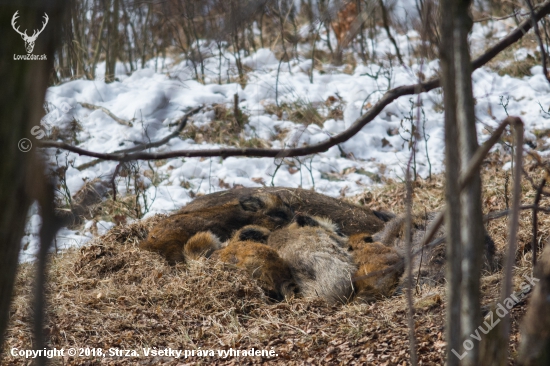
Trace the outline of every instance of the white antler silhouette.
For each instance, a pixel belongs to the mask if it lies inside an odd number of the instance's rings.
[[[16,27],[16,20],[19,16],[17,10],[12,17],[11,25],[16,32],[20,34],[25,42],[25,46],[27,53],[31,53],[33,50],[35,42],[39,34],[43,31],[47,24],[49,19],[48,15],[45,12],[44,16],[45,20],[42,24],[42,28],[38,31],[34,29],[32,36],[28,36],[26,33],[27,29],[23,32],[19,31],[19,26]]]
[[[18,33],[23,37],[26,37],[26,31],[25,29],[25,33],[23,33],[19,31],[19,27],[16,28],[16,23],[15,25],[16,19],[20,16],[16,15],[18,14],[18,11],[16,11],[13,16],[12,19],[11,24],[14,30]]]

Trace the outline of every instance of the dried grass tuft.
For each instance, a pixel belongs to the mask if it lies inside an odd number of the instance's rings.
[[[142,350],[143,346],[184,350],[274,349],[279,356],[271,359],[256,357],[194,357],[178,359],[167,357],[128,358],[124,357],[88,357],[57,359],[53,364],[77,365],[88,364],[132,365],[137,364],[260,364],[266,362],[284,365],[349,363],[364,364],[402,364],[409,359],[406,306],[403,296],[399,295],[371,304],[355,304],[330,306],[318,299],[293,299],[278,303],[270,302],[254,280],[244,271],[229,265],[206,259],[170,266],[157,254],[139,250],[137,246],[162,215],[150,219],[114,228],[85,247],[71,250],[52,256],[49,270],[48,297],[48,314],[45,329],[49,347],[92,347]],[[445,356],[444,325],[444,286],[421,285],[415,296],[416,310],[415,319],[420,361],[430,364],[442,364]],[[7,339],[4,350],[6,364],[25,364],[26,360],[8,355],[11,348],[28,349],[32,347],[30,302],[32,293],[33,264],[24,264],[18,274]],[[483,169],[485,213],[506,209],[504,190],[507,172],[500,170],[502,159],[493,155]],[[372,191],[368,204],[398,213],[403,211],[404,184],[390,182],[382,187]],[[431,181],[417,181],[415,188],[415,200],[429,211],[442,207],[444,199],[444,185],[442,176],[437,176]],[[516,284],[520,284],[522,275],[530,273],[530,252],[525,251],[530,240],[530,213],[524,212],[521,216],[518,259],[515,275]],[[502,274],[498,271],[494,273],[485,273],[482,279],[483,302],[486,306],[497,300]],[[507,219],[502,218],[488,223],[488,229],[502,256],[507,234]],[[517,323],[526,309],[523,303],[512,311],[513,321],[512,356],[515,352],[518,336]],[[542,244],[548,239],[549,215],[541,213],[539,217]],[[530,204],[535,191],[528,180],[524,180],[523,204]],[[541,173],[527,164],[526,170],[536,183],[540,178]],[[549,198],[544,196],[541,205],[550,206]]]

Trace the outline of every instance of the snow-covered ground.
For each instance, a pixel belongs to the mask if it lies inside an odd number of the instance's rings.
[[[242,61],[250,69],[244,89],[238,82],[233,55],[214,55],[206,61],[206,76],[204,85],[192,79],[193,69],[188,61],[175,62],[171,59],[149,62],[149,67],[127,76],[119,64],[118,81],[108,84],[100,79],[105,64],[98,65],[97,80],[74,80],[49,88],[46,97],[49,112],[43,119],[46,134],[54,128],[67,129],[75,119],[82,128],[74,132],[79,147],[96,152],[109,152],[132,147],[137,143],[159,140],[171,132],[170,124],[194,107],[205,106],[200,112],[192,117],[187,127],[208,125],[214,118],[213,104],[221,104],[232,110],[234,94],[239,95],[239,107],[249,120],[242,133],[244,139],[259,138],[270,142],[272,148],[301,146],[320,142],[350,126],[358,117],[379,100],[386,91],[397,86],[416,83],[419,71],[429,78],[437,73],[438,61],[421,62],[408,56],[413,42],[419,42],[417,34],[413,31],[396,37],[408,66],[386,63],[364,65],[359,61],[351,74],[344,73],[345,66],[323,65],[323,72],[315,70],[310,81],[311,60],[301,59],[280,64],[271,50],[262,48]],[[177,158],[153,166],[161,180],[154,183],[144,175],[147,198],[145,217],[158,213],[167,213],[187,204],[195,194],[206,194],[238,185],[251,186],[270,185],[311,188],[331,196],[352,196],[370,189],[380,176],[402,178],[411,152],[409,144],[412,117],[420,116],[420,138],[416,147],[417,172],[422,177],[427,177],[430,163],[432,174],[444,170],[443,114],[441,90],[420,95],[402,97],[391,104],[353,138],[320,154],[282,162],[271,158]],[[535,139],[532,131],[550,129],[549,115],[542,113],[539,104],[546,110],[550,107],[550,86],[544,77],[540,65],[531,69],[533,75],[520,79],[499,75],[487,68],[478,69],[473,76],[479,139],[481,143],[489,136],[486,127],[493,128],[508,114],[522,116],[526,126],[526,139]],[[102,162],[82,171],[75,168],[94,159],[49,148],[46,152],[52,165],[68,163],[65,182],[73,195],[87,182],[97,177],[109,180],[114,172],[117,162]],[[342,108],[343,118],[327,118],[323,125],[294,123],[285,112],[280,117],[267,113],[277,104],[312,105],[325,118],[331,109]],[[471,37],[473,53],[478,54],[488,45],[500,39],[510,28],[510,23],[496,22],[486,26],[476,23]],[[91,229],[94,225],[100,234],[112,227],[114,223],[89,221],[80,233],[63,228],[58,235],[57,248],[83,244],[92,237]],[[40,217],[34,205],[30,213],[20,261],[29,261],[36,249]],[[221,145],[174,137],[170,142],[154,151],[215,148]],[[78,103],[88,103],[106,108],[119,118],[132,121],[132,127],[118,123],[102,111],[85,108]],[[393,46],[381,31],[374,50],[379,55],[393,52]],[[126,180],[120,178],[116,181],[119,196],[127,194]],[[515,53],[516,60],[525,59],[533,50],[521,49]],[[142,172],[151,169],[146,162],[140,162]],[[320,41],[317,49],[324,49],[324,43]]]

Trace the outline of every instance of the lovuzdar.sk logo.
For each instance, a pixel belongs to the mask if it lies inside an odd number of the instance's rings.
[[[19,31],[19,26],[16,25],[16,21],[19,17],[17,10],[12,17],[11,24],[14,30],[19,34],[20,34],[24,42],[27,55],[14,55],[14,60],[46,60],[46,55],[32,55],[36,40],[45,28],[48,23],[49,19],[48,15],[44,12],[42,27],[40,30],[33,30],[33,33],[30,37],[27,33],[27,29],[23,32]]]

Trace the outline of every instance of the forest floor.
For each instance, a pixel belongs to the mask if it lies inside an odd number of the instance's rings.
[[[270,302],[257,285],[245,272],[228,265],[206,259],[170,267],[158,254],[138,250],[137,244],[162,216],[158,215],[145,220],[119,225],[81,248],[73,248],[51,256],[48,287],[48,315],[45,330],[49,347],[85,349],[83,357],[52,358],[53,365],[149,365],[226,364],[337,365],[342,364],[407,365],[410,357],[405,296],[401,294],[370,304],[327,305],[319,299],[292,299],[277,303]],[[445,289],[443,284],[417,286],[414,294],[415,310],[415,332],[420,365],[443,365],[446,349],[444,332],[445,316]],[[19,271],[5,352],[7,365],[29,364],[31,360],[9,355],[12,348],[27,349],[32,342],[31,328],[32,314],[30,307],[34,265],[26,262]],[[510,183],[509,172],[501,169],[503,156],[494,152],[483,167],[483,206],[487,213],[505,210]],[[374,208],[402,212],[405,193],[404,183],[388,180],[383,185],[351,200]],[[443,177],[438,175],[429,180],[418,180],[414,185],[414,207],[416,211],[441,209],[444,199]],[[531,273],[530,257],[531,211],[522,211],[518,241],[517,265],[514,271],[514,290],[518,290],[524,276]],[[498,269],[493,272],[485,271],[482,278],[483,305],[488,309],[498,302],[502,272]],[[489,221],[487,228],[497,247],[497,262],[502,263],[507,239],[507,217]],[[513,308],[510,364],[514,364],[519,335],[519,324],[529,299]],[[522,204],[532,204],[535,190],[528,179],[523,179]],[[188,351],[188,356],[146,356],[147,349]],[[539,217],[539,234],[545,243],[548,237],[549,217],[541,213]],[[223,352],[249,350],[266,352],[264,356],[239,356]],[[525,169],[530,178],[538,182],[540,173],[529,168],[533,165],[527,161]],[[135,350],[135,356],[110,356],[114,350]],[[86,349],[102,349],[106,356],[86,355]],[[541,206],[550,206],[549,198],[543,197]]]
[[[330,306],[316,299],[292,299],[272,304],[246,272],[206,259],[170,267],[159,255],[139,250],[137,246],[157,220],[201,195],[236,187],[288,186],[310,189],[375,209],[401,213],[405,210],[404,170],[414,150],[413,210],[420,214],[444,208],[444,113],[441,89],[413,97],[407,96],[395,100],[351,139],[320,154],[292,159],[248,158],[181,158],[120,164],[113,161],[101,161],[56,149],[42,149],[50,172],[58,183],[56,196],[60,209],[70,212],[80,194],[95,183],[103,190],[97,202],[85,208],[84,222],[59,230],[49,269],[47,318],[45,329],[48,347],[82,350],[83,355],[52,358],[52,365],[215,364],[340,364],[407,365],[410,358],[406,302],[402,293],[375,303]],[[48,89],[42,127],[47,138],[98,152],[112,152],[165,138],[174,132],[175,124],[188,110],[202,106],[181,132],[153,152],[228,147],[297,147],[315,144],[345,130],[393,88],[437,76],[439,60],[422,60],[413,50],[422,43],[418,33],[412,30],[394,37],[406,60],[401,66],[395,62],[394,45],[381,28],[376,30],[369,53],[375,61],[363,62],[356,52],[348,52],[340,68],[318,59],[313,66],[306,46],[296,58],[282,63],[276,50],[260,49],[242,58],[247,70],[246,83],[238,83],[234,56],[212,52],[206,61],[207,78],[196,82],[189,61],[180,57],[153,60],[132,74],[118,73],[116,82],[106,84],[98,72],[96,80],[67,80]],[[525,124],[525,156],[522,205],[531,205],[544,171],[532,156],[547,157],[550,153],[550,86],[544,76],[533,36],[528,35],[472,74],[478,138],[482,143],[507,115],[521,116]],[[13,349],[26,350],[33,344],[31,306],[35,255],[39,244],[40,212],[36,204],[31,208],[22,244],[20,263],[3,362],[9,365],[31,364],[32,360],[10,355]],[[415,330],[420,365],[442,365],[446,354],[445,329],[445,284],[414,286]],[[484,214],[506,210],[511,199],[511,138],[507,131],[482,166]],[[481,285],[484,309],[490,309],[499,299],[508,232],[506,215],[485,224],[496,245],[496,271],[484,270]],[[531,272],[532,219],[530,210],[521,211],[514,282],[514,292]],[[471,50],[475,58],[516,26],[513,18],[475,23],[471,36]],[[519,325],[530,298],[513,308],[510,364],[514,364],[519,336]],[[549,216],[540,212],[537,245],[542,248],[550,236]],[[151,355],[164,349],[189,352],[180,357]],[[117,350],[134,350],[136,355],[109,355]],[[265,351],[266,356],[248,356],[250,349]],[[230,350],[247,351],[247,356],[227,354]],[[327,51],[321,37],[315,48]],[[545,194],[539,205],[550,206]]]

